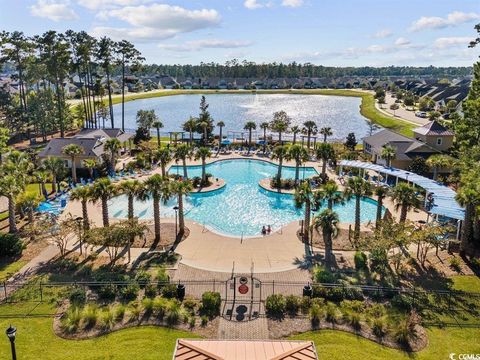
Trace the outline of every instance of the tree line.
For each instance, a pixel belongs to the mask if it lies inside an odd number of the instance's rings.
[[[4,120],[4,126],[17,133],[29,134],[33,131],[36,135],[40,134],[45,140],[48,133],[57,132],[64,138],[66,130],[78,126],[90,128],[99,128],[109,121],[111,128],[116,127],[113,111],[111,78],[113,69],[117,67],[122,74],[122,111],[121,128],[124,129],[124,111],[123,102],[126,72],[135,70],[144,59],[134,45],[125,40],[115,42],[107,37],[96,39],[84,31],[76,32],[71,30],[61,33],[51,30],[43,34],[29,37],[18,31],[0,33],[0,65],[14,70],[13,78],[18,82],[18,93],[13,94],[6,89],[0,89],[0,111]],[[80,90],[80,106],[76,106],[75,111],[66,103],[65,88],[67,83],[72,81],[75,76]],[[105,109],[103,96],[108,96],[108,105]]]

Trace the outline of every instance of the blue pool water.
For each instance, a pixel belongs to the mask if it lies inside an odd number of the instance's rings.
[[[274,193],[261,189],[258,184],[261,179],[274,176],[277,171],[277,166],[269,162],[247,159],[218,161],[207,165],[206,171],[216,177],[223,178],[227,185],[222,189],[203,194],[192,194],[185,200],[185,216],[220,233],[233,236],[259,236],[263,225],[271,225],[273,229],[277,229],[293,221],[304,218],[303,210],[295,208],[292,195]],[[110,207],[110,214],[118,218],[125,218],[127,214],[127,200],[125,196],[120,196],[111,200]],[[355,203],[352,199],[344,205],[335,206],[334,210],[338,213],[341,222],[354,222]],[[361,221],[365,222],[375,219],[376,211],[376,201],[365,198],[362,202]],[[141,218],[153,218],[153,209],[150,201],[142,202],[136,200],[135,213]],[[161,217],[173,217],[176,200],[172,199],[165,205],[160,206]],[[300,178],[309,177],[317,174],[315,168],[300,168]],[[188,171],[188,177],[201,176],[201,166],[189,166]],[[283,167],[282,178],[294,178],[295,169],[291,167]],[[183,174],[183,169],[179,166],[172,166],[168,172]]]

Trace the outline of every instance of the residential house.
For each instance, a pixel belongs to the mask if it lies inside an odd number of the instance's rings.
[[[413,129],[415,139],[422,142],[439,151],[444,152],[450,149],[453,145],[454,137],[454,133],[436,121],[431,121],[423,126]]]

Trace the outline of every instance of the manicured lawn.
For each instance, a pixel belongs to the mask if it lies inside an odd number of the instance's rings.
[[[355,360],[359,359],[380,360],[388,359],[393,360],[401,359],[434,360],[449,359],[449,353],[471,353],[478,354],[480,351],[480,329],[468,328],[448,328],[442,329],[436,328],[426,329],[429,337],[429,344],[426,349],[418,353],[412,354],[384,347],[372,341],[345,332],[329,330],[325,330],[305,333],[291,337],[291,339],[311,340],[315,342],[318,354],[320,359],[339,360],[348,359]]]
[[[150,326],[122,330],[90,340],[67,340],[59,338],[53,333],[51,317],[36,317],[24,318],[20,315],[18,318],[0,319],[0,329],[5,329],[11,324],[17,328],[17,336],[16,341],[17,355],[19,359],[65,360],[110,359],[121,360],[140,359],[171,360],[175,344],[176,338],[191,338],[196,337],[192,333]],[[10,353],[10,344],[4,335],[0,342],[0,354],[2,359],[7,359]],[[51,313],[53,309],[52,305],[43,304],[34,309],[36,314]],[[0,312],[4,309],[16,305],[1,305]]]
[[[10,275],[14,274],[15,273],[27,263],[28,262],[24,260],[20,260],[12,262],[6,262],[2,260],[0,260],[0,281],[4,280],[10,277]]]
[[[474,275],[464,275],[460,276],[454,276],[451,278],[453,281],[453,287],[456,291],[457,290],[480,293],[480,279],[478,276]]]
[[[34,193],[40,196],[44,196],[42,194],[38,183],[32,183],[27,185],[26,190],[27,193]],[[46,186],[47,191],[50,192],[51,192],[51,183],[47,183]]]

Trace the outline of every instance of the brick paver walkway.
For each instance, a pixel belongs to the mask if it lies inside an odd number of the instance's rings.
[[[226,320],[222,318],[220,319],[218,333],[218,339],[229,339],[233,340],[240,339],[269,339],[268,325],[267,320],[264,316],[259,318],[254,320],[243,322],[235,322]]]

